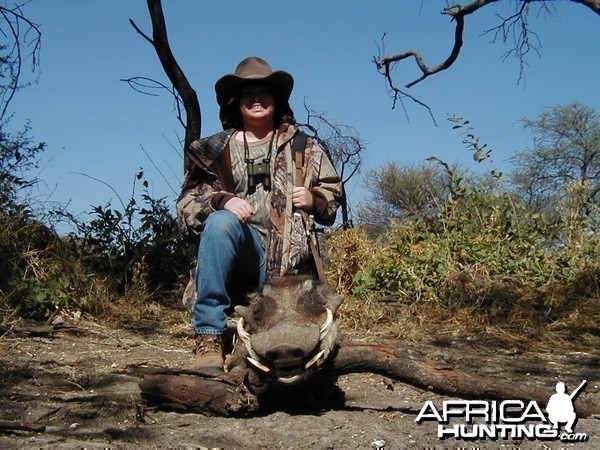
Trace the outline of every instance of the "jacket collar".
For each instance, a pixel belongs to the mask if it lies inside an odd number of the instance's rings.
[[[290,141],[291,141],[294,136],[298,130],[294,125],[288,124],[282,124],[277,131],[277,147],[278,149],[282,147]]]

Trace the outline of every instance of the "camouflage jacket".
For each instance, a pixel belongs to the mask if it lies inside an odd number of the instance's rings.
[[[307,227],[312,228],[312,219],[323,225],[332,225],[335,219],[339,198],[342,192],[342,183],[332,164],[321,148],[309,138],[304,152],[303,175],[303,185],[310,190],[315,200],[315,207],[309,213],[309,220],[306,224],[293,209],[291,197],[296,177],[292,142],[298,131],[294,126],[284,124],[277,131],[271,159],[271,190],[266,192],[261,188],[249,194],[246,166],[244,162],[243,147],[232,140],[236,130],[227,130],[193,142],[188,150],[185,178],[181,195],[177,203],[177,210],[180,227],[185,231],[197,234],[201,232],[202,224],[211,213],[219,208],[220,199],[232,195],[244,198],[259,208],[258,199],[266,205],[267,212],[259,215],[251,222],[261,236],[266,253],[267,269],[267,279],[290,273],[304,272],[304,265],[311,259],[307,236]]]

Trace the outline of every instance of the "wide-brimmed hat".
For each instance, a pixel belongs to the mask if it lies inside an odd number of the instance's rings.
[[[238,96],[241,86],[250,82],[262,82],[270,86],[273,90],[272,94],[276,97],[279,102],[288,102],[293,88],[294,82],[293,77],[288,73],[284,71],[273,71],[268,62],[261,58],[257,57],[248,57],[239,63],[234,73],[225,75],[216,82],[215,87],[218,105],[222,107],[230,103],[232,99]]]

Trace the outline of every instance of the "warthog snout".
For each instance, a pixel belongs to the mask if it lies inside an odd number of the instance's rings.
[[[269,362],[274,369],[279,369],[297,367],[300,371],[304,369],[304,365],[319,346],[319,328],[318,324],[308,325],[301,327],[284,324],[283,326],[277,326],[267,332],[258,333],[252,336],[251,340],[252,346],[261,359]]]
[[[276,367],[286,367],[292,365],[297,365],[307,355],[303,348],[291,345],[283,344],[284,345],[279,345],[271,349],[266,352],[266,357],[270,362],[271,360]]]

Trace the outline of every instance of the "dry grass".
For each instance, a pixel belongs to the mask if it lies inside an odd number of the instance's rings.
[[[351,291],[354,284],[354,277],[356,273],[364,269],[365,263],[369,262],[378,251],[378,247],[368,239],[366,231],[362,228],[352,228],[344,231],[340,230],[325,241],[324,246],[326,257],[328,261],[328,278],[331,283],[335,285],[340,293],[347,294]]]
[[[164,293],[149,292],[141,282],[132,284],[124,294],[117,293],[114,280],[91,273],[77,260],[73,258],[65,243],[58,240],[43,249],[28,250],[22,253],[20,258],[23,263],[23,279],[31,278],[41,282],[40,286],[46,286],[49,281],[63,279],[68,280],[64,287],[54,288],[51,294],[68,298],[68,306],[60,306],[62,315],[73,317],[84,317],[103,324],[142,331],[161,329],[169,329],[173,330],[189,328],[189,315],[179,302],[180,292]],[[0,292],[0,323],[7,325],[28,322],[17,314],[14,306],[9,299],[11,292]]]
[[[535,289],[525,283],[506,277],[499,278],[472,271],[455,273],[447,277],[438,288],[440,302],[406,302],[397,297],[363,300],[349,296],[340,309],[342,326],[354,334],[401,340],[412,342],[429,341],[445,337],[469,339],[483,339],[518,348],[533,348],[551,342],[589,348],[598,348],[600,344],[600,272],[596,270],[581,274],[570,285],[554,284]]]

